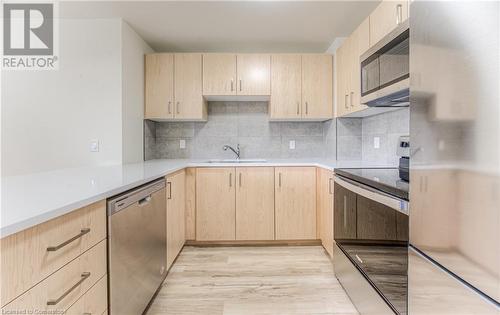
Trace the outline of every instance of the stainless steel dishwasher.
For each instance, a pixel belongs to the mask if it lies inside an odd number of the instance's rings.
[[[110,303],[109,307],[111,315],[135,315],[142,314],[166,276],[166,207],[165,180],[161,179],[109,199],[107,203],[108,215],[109,289]]]

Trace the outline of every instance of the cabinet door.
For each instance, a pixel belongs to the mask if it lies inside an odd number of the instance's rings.
[[[356,30],[352,33],[350,43],[350,74],[351,72],[350,80],[349,103],[349,112],[355,112],[367,108],[367,106],[361,104],[361,70],[360,63],[361,65],[360,57],[369,47],[369,19],[367,18],[360,24]]]
[[[337,49],[335,58],[336,74],[336,88],[337,86],[336,95],[336,106],[335,113],[336,117],[341,117],[346,114],[347,110],[347,99],[346,94],[347,86],[351,83],[347,81],[347,62],[346,58],[348,57],[347,44],[348,44],[347,40]]]
[[[317,186],[318,218],[318,222],[319,236],[325,249],[332,258],[333,254],[333,190],[333,173],[334,172],[319,168],[317,170]]]
[[[175,54],[174,58],[175,76],[174,74],[175,84],[175,94],[174,115],[176,119],[187,120],[206,120],[207,114],[206,104],[202,95],[202,55],[197,53],[187,54],[189,53],[184,54]]]
[[[236,55],[232,54],[203,54],[203,95],[215,95],[219,96],[230,95],[236,95]]]
[[[332,55],[324,55],[312,54],[310,55],[302,55],[302,117],[308,119],[327,119],[333,117],[333,60]]]
[[[270,119],[297,119],[301,117],[301,95],[302,91],[301,82],[301,55],[287,54],[271,55],[271,87],[270,110]]]
[[[145,119],[169,119],[173,118],[174,86],[174,59],[173,54],[150,54],[145,56]]]
[[[167,232],[167,270],[169,269],[184,245],[185,241],[185,211],[186,201],[185,187],[186,181],[185,170],[182,170],[172,175],[167,176]]]
[[[399,24],[408,19],[408,0],[397,1],[389,0],[384,0],[379,5],[369,16],[370,24],[370,47],[377,43],[379,41],[386,35],[392,31]]]
[[[251,167],[249,168],[236,168],[237,181],[236,186],[236,240],[274,240],[274,167]]]
[[[335,184],[334,193],[334,239],[356,239],[357,232],[356,229],[357,214],[356,209],[356,194],[343,187],[338,184]]]
[[[277,240],[291,240],[316,239],[316,172],[314,167],[280,167],[275,169],[275,223],[276,227],[275,231]]]
[[[271,66],[270,68],[271,57],[267,54],[237,54],[237,76],[238,74],[237,91],[237,95],[270,95],[270,74]]]
[[[235,240],[235,168],[198,168],[196,176],[196,239],[202,241]]]

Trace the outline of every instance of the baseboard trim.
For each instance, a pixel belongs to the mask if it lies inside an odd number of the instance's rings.
[[[223,246],[315,246],[322,245],[320,240],[240,240],[218,241],[204,241],[188,240],[185,242],[185,246],[196,246],[200,247]]]

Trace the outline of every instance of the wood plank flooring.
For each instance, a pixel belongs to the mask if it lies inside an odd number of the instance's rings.
[[[181,315],[185,314],[232,315],[246,314],[250,315],[271,314],[358,314],[342,287],[334,275],[332,263],[321,246],[287,246],[279,247],[271,246],[268,247],[185,247],[170,271],[162,287],[147,313],[148,315],[171,314]]]

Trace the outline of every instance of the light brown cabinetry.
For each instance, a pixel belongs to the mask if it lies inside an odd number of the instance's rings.
[[[369,23],[369,19],[365,19],[352,34],[351,34],[337,51],[336,56],[337,82],[337,93],[336,116],[340,117],[360,111],[367,107],[361,104],[361,99],[360,90],[361,82],[360,57],[369,47],[370,32]]]
[[[81,315],[92,314],[102,314],[107,311],[107,284],[106,277],[103,277],[88,291],[74,304],[66,311],[66,314],[70,315],[83,314]]]
[[[322,168],[317,168],[317,200],[318,218],[317,222],[318,232],[318,237],[321,241],[323,246],[332,258],[333,256],[333,247],[334,243],[333,232],[333,203],[334,201],[333,172]]]
[[[408,0],[397,1],[391,0],[383,0],[369,16],[370,24],[370,47],[374,45],[398,26],[398,25],[409,18],[409,5]]]
[[[253,167],[247,168],[236,168],[237,185],[236,183],[236,240],[274,240],[274,167]]]
[[[196,239],[201,241],[224,240],[235,240],[235,168],[198,168],[196,171]]]
[[[196,230],[196,172],[196,168],[186,168],[186,184],[185,188],[186,198],[185,218],[186,224],[186,240],[195,240]]]
[[[148,54],[145,58],[145,118],[155,120],[206,120],[207,112],[206,103],[202,95],[202,55],[194,53],[190,54],[178,54],[160,53],[158,54]]]
[[[333,118],[333,59],[331,55],[317,54],[300,55],[288,54],[280,54],[271,56],[271,87],[270,118],[274,120],[299,120],[303,119],[312,120],[325,120]]]
[[[316,239],[316,171],[314,167],[277,167],[275,170],[275,234],[277,240],[295,240]]]
[[[167,220],[166,225],[167,229],[166,233],[167,237],[167,271],[171,266],[175,259],[182,249],[185,242],[185,218],[186,196],[185,192],[186,186],[186,181],[185,170],[182,170],[167,176],[166,181],[167,188],[166,193],[167,203]]]
[[[2,306],[9,302],[77,257],[99,242],[106,238],[106,206],[104,201],[98,202],[36,226],[3,238],[0,241],[2,253],[1,258],[1,285],[2,289],[1,300]],[[67,240],[73,240],[67,244]]]
[[[264,96],[270,94],[270,55],[266,54],[203,54],[203,95],[208,96],[234,96],[238,95],[245,96]]]

